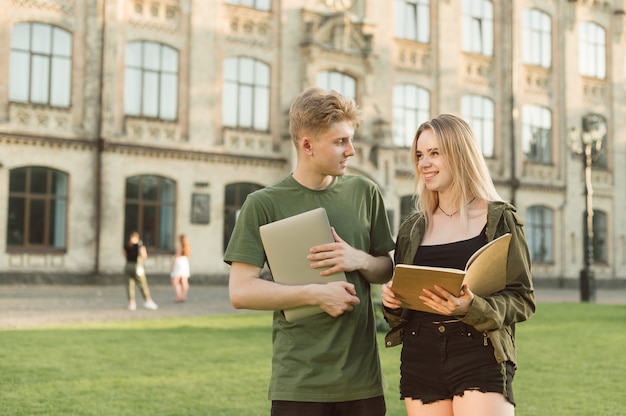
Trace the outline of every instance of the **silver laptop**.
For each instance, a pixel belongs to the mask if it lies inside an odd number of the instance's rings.
[[[315,283],[327,283],[331,281],[346,280],[345,272],[335,273],[329,276],[319,276],[323,268],[314,269],[310,267],[311,262],[307,258],[310,248],[314,246],[334,242],[329,221],[325,209],[320,207],[316,209],[264,225],[259,228],[269,267],[275,282],[288,285],[297,285]],[[283,311],[288,321],[292,321],[323,312],[321,308],[314,306],[304,306]]]

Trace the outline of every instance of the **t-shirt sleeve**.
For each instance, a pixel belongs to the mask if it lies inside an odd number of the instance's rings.
[[[235,262],[245,263],[263,267],[266,261],[265,254],[259,232],[259,226],[265,223],[262,219],[262,210],[257,201],[253,198],[248,197],[242,206],[239,214],[232,234],[229,241],[223,260],[228,264]]]

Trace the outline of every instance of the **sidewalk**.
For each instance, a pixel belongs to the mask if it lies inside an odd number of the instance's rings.
[[[27,285],[0,285],[0,329],[9,329],[101,321],[121,321],[135,319],[148,319],[172,317],[197,316],[216,314],[249,313],[250,311],[235,310],[231,305],[228,296],[228,286],[219,284],[191,285],[187,303],[175,303],[173,289],[168,285],[159,284],[150,286],[152,297],[160,308],[155,311],[143,309],[139,301],[137,311],[128,312],[124,285],[47,285],[29,284]],[[580,302],[580,296],[578,289],[540,288],[536,289],[538,303],[547,302]],[[598,289],[596,296],[596,304],[626,304],[626,289]],[[142,298],[138,295],[138,301]]]

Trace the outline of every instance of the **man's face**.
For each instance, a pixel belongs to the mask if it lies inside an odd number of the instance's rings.
[[[355,130],[351,123],[346,121],[343,121],[335,123],[325,132],[310,141],[311,145],[312,158],[314,165],[319,173],[323,175],[338,176],[344,175],[347,165],[348,158],[355,154],[355,150],[352,142]]]

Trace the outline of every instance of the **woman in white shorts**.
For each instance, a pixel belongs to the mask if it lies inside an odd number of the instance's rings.
[[[171,283],[174,288],[176,297],[175,302],[186,302],[189,286],[188,281],[190,274],[189,258],[190,250],[189,242],[186,235],[183,234],[179,236],[179,242],[176,249],[176,255],[173,262],[170,273]]]

